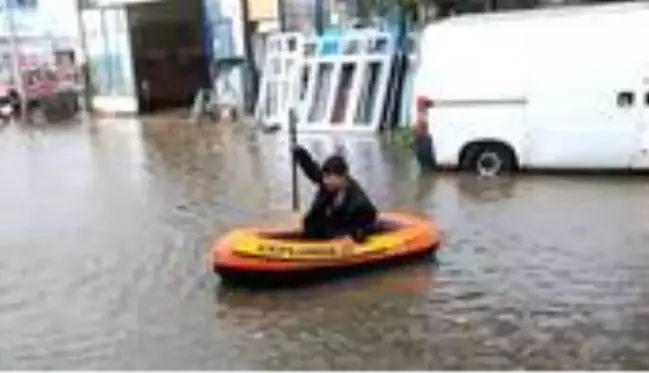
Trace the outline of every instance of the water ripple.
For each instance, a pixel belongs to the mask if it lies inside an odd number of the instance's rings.
[[[644,178],[555,177],[531,176],[486,180],[450,175],[420,176],[409,153],[392,147],[388,141],[351,136],[333,139],[322,136],[300,137],[320,158],[342,144],[356,175],[381,208],[414,211],[439,221],[445,238],[437,265],[417,264],[373,275],[296,290],[265,293],[233,291],[222,287],[203,260],[214,239],[236,226],[285,224],[290,212],[288,146],[285,135],[255,135],[226,127],[113,120],[99,123],[95,133],[76,126],[29,131],[7,126],[0,135],[0,173],[7,175],[0,184],[0,344],[0,368],[62,369],[648,369],[649,336],[649,253],[646,249],[649,186]],[[299,184],[304,207],[313,194],[313,187],[302,176]]]

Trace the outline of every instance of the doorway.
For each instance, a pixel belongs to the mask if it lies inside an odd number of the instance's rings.
[[[209,69],[208,58],[205,47],[202,22],[203,18],[202,2],[198,0],[167,0],[163,1],[132,4],[128,5],[128,13],[135,79],[140,113],[148,113],[171,109],[190,107],[197,91],[209,81]]]

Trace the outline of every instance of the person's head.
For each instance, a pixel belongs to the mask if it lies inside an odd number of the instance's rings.
[[[323,182],[327,190],[334,192],[344,189],[348,184],[349,179],[348,172],[349,172],[347,163],[343,157],[339,155],[333,155],[326,159],[322,166]]]

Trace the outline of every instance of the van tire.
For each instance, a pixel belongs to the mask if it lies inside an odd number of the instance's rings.
[[[463,151],[460,164],[461,169],[479,176],[488,177],[498,176],[512,171],[517,168],[517,162],[515,154],[511,148],[501,143],[482,143],[470,145]]]

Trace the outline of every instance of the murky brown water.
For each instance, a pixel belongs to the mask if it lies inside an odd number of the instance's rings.
[[[261,223],[284,216],[290,201],[286,145],[280,136],[259,135],[257,140],[225,130],[193,129],[183,123],[139,125],[136,121],[105,121],[94,131],[74,126],[27,132],[5,127],[0,136],[0,368],[230,369],[455,368],[576,368],[649,369],[649,178],[525,176],[510,180],[482,181],[450,175],[420,179],[408,153],[400,152],[375,139],[352,138],[343,141],[358,177],[382,208],[423,212],[439,221],[447,237],[437,267],[421,264],[305,289],[265,293],[223,290],[203,259],[213,240],[235,225]],[[322,155],[333,148],[332,140],[302,140]],[[302,181],[304,199],[309,198],[312,189]]]

